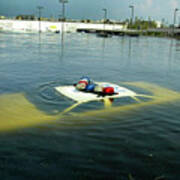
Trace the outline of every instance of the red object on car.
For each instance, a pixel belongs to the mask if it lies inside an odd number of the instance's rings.
[[[114,94],[114,88],[112,87],[106,87],[104,88],[103,89],[103,93],[106,94]]]
[[[79,84],[83,83],[87,85],[88,85],[88,82],[84,80],[82,80],[77,83]]]

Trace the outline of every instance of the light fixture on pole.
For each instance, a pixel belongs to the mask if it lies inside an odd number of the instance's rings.
[[[41,12],[44,7],[40,6],[36,7],[38,8],[39,14],[39,19],[38,17],[39,21],[39,33],[41,33]]]

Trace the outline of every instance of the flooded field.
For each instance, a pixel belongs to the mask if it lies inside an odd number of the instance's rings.
[[[118,179],[126,180],[131,179],[140,180],[144,179],[153,180],[158,178],[172,180],[178,179],[180,162],[179,152],[180,148],[179,138],[180,130],[180,85],[179,81],[180,71],[180,41],[173,39],[146,37],[125,37],[99,38],[92,34],[64,34],[63,38],[60,34],[30,34],[0,33],[0,146],[0,176],[4,179],[99,179]],[[108,81],[126,87],[138,93],[152,95],[152,99],[144,99],[140,102],[136,102],[130,98],[116,99],[110,108],[105,109],[102,102],[93,102],[82,104],[68,113],[63,113],[67,108],[73,105],[73,101],[57,93],[53,87],[64,85],[70,85],[78,81],[82,75],[86,75],[97,81]]]

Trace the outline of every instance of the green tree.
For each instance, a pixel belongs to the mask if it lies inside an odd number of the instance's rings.
[[[135,21],[133,23],[129,23],[128,26],[128,28],[132,29],[145,30],[151,28],[157,28],[157,25],[155,21],[151,20],[150,16],[149,18],[148,16],[148,20],[144,20],[140,18],[140,19],[137,17],[135,17]]]

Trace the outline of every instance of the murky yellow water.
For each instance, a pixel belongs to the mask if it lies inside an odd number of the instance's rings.
[[[23,93],[15,93],[13,94],[5,94],[0,96],[0,118],[1,116],[0,122],[1,126],[0,127],[0,131],[4,131],[13,130],[20,128],[30,127],[38,125],[42,123],[52,122],[54,120],[66,119],[68,122],[68,119],[73,119],[74,116],[65,115],[60,113],[56,115],[50,115],[45,112],[41,111],[33,104],[27,99]],[[144,90],[148,91],[152,94],[153,98],[147,101],[128,105],[106,108],[102,110],[96,110],[76,113],[76,119],[86,117],[96,116],[105,117],[109,117],[116,113],[126,113],[135,109],[139,109],[143,107],[152,106],[158,104],[168,104],[166,103],[180,100],[180,93],[178,92],[152,84],[143,82],[126,82],[124,84],[144,89]]]

